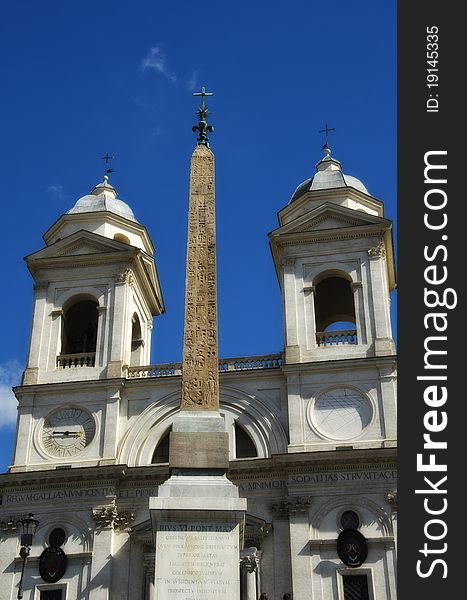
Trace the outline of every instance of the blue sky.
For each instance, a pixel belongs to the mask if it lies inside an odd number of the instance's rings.
[[[334,156],[340,160],[346,173],[362,178],[371,193],[385,202],[387,218],[396,219],[396,2],[367,0],[323,2],[309,0],[213,2],[114,1],[110,3],[18,0],[0,6],[0,38],[2,95],[0,161],[2,184],[3,289],[1,314],[2,342],[0,349],[0,473],[10,464],[15,408],[9,388],[19,382],[27,350],[31,316],[32,282],[22,258],[43,246],[42,235],[54,221],[102,178],[102,154],[114,154],[112,182],[150,232],[156,247],[156,256],[167,312],[155,321],[152,362],[180,361],[182,344],[184,275],[189,157],[196,139],[191,131],[198,102],[191,93],[204,85],[216,94],[208,103],[215,129],[210,142],[216,157],[216,188],[218,243],[219,350],[222,357],[279,352],[283,347],[280,292],[269,251],[267,233],[277,226],[277,213],[288,201],[296,185],[313,174],[325,139],[318,132],[326,122],[337,130],[329,136]]]

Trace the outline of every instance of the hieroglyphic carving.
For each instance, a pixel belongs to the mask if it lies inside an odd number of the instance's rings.
[[[204,145],[198,145],[194,151],[191,160],[186,277],[184,341],[182,372],[182,410],[217,410],[219,406],[218,358],[217,339],[216,259],[215,238],[214,185],[214,158],[212,152]]]

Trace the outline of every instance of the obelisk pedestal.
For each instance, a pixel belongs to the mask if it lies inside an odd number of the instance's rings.
[[[204,102],[205,91],[203,87],[201,106],[197,113],[200,119],[194,129],[199,131],[198,142],[191,159],[186,279],[185,312],[181,412],[175,417],[170,437],[169,454],[170,478],[158,488],[158,496],[150,499],[149,506],[156,547],[155,572],[156,597],[165,600],[240,600],[239,554],[242,547],[243,527],[247,500],[238,497],[238,488],[226,478],[229,460],[228,434],[219,411],[215,229],[214,202],[214,157],[208,146],[206,132],[212,130],[206,120],[208,112]]]

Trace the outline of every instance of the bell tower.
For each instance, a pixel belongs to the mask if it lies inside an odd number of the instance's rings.
[[[391,222],[384,217],[383,203],[371,195],[361,181],[344,173],[340,162],[334,158],[326,144],[326,153],[316,166],[316,173],[297,187],[288,204],[279,211],[279,227],[268,235],[282,292],[285,358],[282,369],[287,379],[290,452],[391,447],[396,444],[396,363],[390,316],[390,292],[395,288],[395,276]]]
[[[18,400],[18,424],[12,472],[116,464],[117,459],[120,422],[126,406],[123,390],[128,367],[150,364],[150,348],[153,317],[165,311],[154,258],[154,247],[145,227],[137,221],[130,207],[117,197],[117,191],[109,182],[107,172],[103,180],[52,225],[43,236],[45,247],[25,258],[34,281],[33,313],[28,358],[21,385],[14,390]]]
[[[149,364],[152,318],[165,311],[154,258],[154,247],[145,227],[137,221],[130,207],[118,197],[106,174],[103,180],[52,225],[44,235],[46,247],[26,257],[26,263],[34,279],[33,315],[28,360],[23,380],[24,384],[44,383],[122,377],[126,366]]]
[[[279,211],[279,228],[270,233],[270,243],[279,280],[282,290],[286,363],[391,355],[395,353],[391,330],[389,293],[395,288],[395,274],[391,222],[384,218],[383,202],[371,196],[361,181],[343,173],[340,162],[331,156],[331,150],[326,146],[326,156],[316,164],[316,173],[297,187],[288,204]]]

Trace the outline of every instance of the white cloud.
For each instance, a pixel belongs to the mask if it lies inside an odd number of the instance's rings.
[[[188,90],[193,92],[198,86],[198,76],[196,71],[194,71],[190,77],[187,83]]]
[[[11,360],[4,363],[0,364],[0,428],[6,426],[11,426],[16,423],[17,407],[17,401],[12,391],[12,386],[18,385],[21,380],[22,369],[20,363],[15,360]]]
[[[148,53],[143,59],[141,63],[141,70],[145,71],[148,70],[153,70],[158,74],[163,76],[173,83],[177,83],[177,76],[168,68],[166,56],[165,55],[159,46],[151,48]]]
[[[63,185],[59,184],[55,183],[57,184],[52,184],[47,188],[46,192],[49,193],[59,200],[65,200],[70,196],[67,194],[65,194]]]

